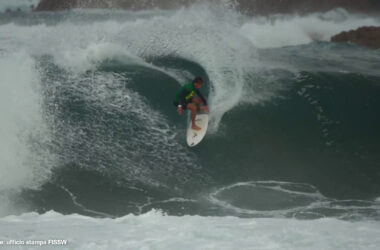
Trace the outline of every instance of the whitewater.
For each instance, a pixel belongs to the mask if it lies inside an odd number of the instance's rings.
[[[148,10],[142,11],[82,9],[51,13],[0,13],[0,248],[37,249],[41,247],[71,249],[376,249],[380,243],[380,193],[378,107],[380,52],[352,45],[329,43],[330,37],[342,31],[365,26],[380,25],[379,17],[348,13],[343,9],[305,15],[246,16],[227,4],[199,4],[176,10]],[[186,120],[176,114],[172,101],[177,90],[199,74],[207,80],[202,91],[210,102],[210,127],[207,135],[198,148],[190,149],[185,144]],[[0,4],[0,10],[17,7],[12,0]],[[25,11],[30,1],[19,1]]]
[[[47,243],[49,239],[67,240],[66,244],[54,246],[58,248],[83,249],[202,249],[231,249],[235,248],[244,249],[377,249],[379,242],[378,236],[380,231],[378,224],[369,222],[362,222],[354,223],[341,221],[334,219],[322,219],[315,221],[311,221],[276,219],[259,219],[253,220],[230,217],[211,217],[189,216],[176,217],[172,216],[165,216],[155,210],[139,216],[129,215],[115,219],[96,219],[79,215],[63,215],[53,212],[49,212],[43,215],[39,215],[32,213],[16,217],[12,216],[0,219],[2,226],[1,231],[2,235],[10,235],[4,227],[13,230],[11,238],[22,241],[18,246],[22,249],[29,249],[31,245],[27,245],[26,238],[45,242],[42,246],[54,247]],[[34,230],[37,222],[40,229]],[[0,247],[6,246],[6,242]],[[39,245],[33,247],[38,249]]]

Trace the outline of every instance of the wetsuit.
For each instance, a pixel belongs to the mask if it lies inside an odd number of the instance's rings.
[[[193,83],[191,81],[191,83],[184,85],[177,93],[173,102],[176,107],[178,107],[178,105],[182,105],[182,108],[185,109],[187,108],[187,104],[191,103],[193,98],[194,94],[197,94],[201,99],[205,106],[206,105],[207,107],[207,102],[205,98],[203,96],[198,89],[195,88]]]

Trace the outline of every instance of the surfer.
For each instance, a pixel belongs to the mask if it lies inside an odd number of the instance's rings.
[[[173,104],[177,107],[179,116],[182,114],[183,109],[191,110],[192,124],[192,129],[196,130],[200,130],[202,129],[195,124],[195,118],[198,111],[202,110],[208,113],[209,111],[206,100],[200,92],[199,90],[202,86],[204,82],[202,78],[198,76],[192,82],[185,85],[178,91],[176,95]],[[195,93],[201,98],[194,97]],[[204,106],[201,105],[203,101]]]

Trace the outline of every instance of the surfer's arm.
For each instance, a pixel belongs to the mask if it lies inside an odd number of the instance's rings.
[[[196,90],[196,94],[200,97],[205,106],[207,106],[207,101],[206,100],[199,90]]]

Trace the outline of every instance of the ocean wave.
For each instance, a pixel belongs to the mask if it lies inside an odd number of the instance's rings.
[[[43,213],[53,209],[63,213],[80,213],[92,216],[120,216],[130,213],[140,214],[157,207],[171,215],[197,214],[247,217],[252,216],[291,216],[310,219],[326,216],[345,219],[369,218],[363,215],[367,210],[375,221],[379,217],[374,210],[373,197],[378,197],[378,131],[377,106],[379,53],[355,46],[325,42],[310,43],[306,35],[316,29],[318,37],[325,41],[332,31],[362,24],[376,23],[377,19],[345,13],[342,9],[323,14],[275,16],[261,19],[244,15],[233,10],[211,5],[198,5],[173,11],[152,10],[143,12],[102,10],[28,14],[15,17],[1,16],[4,24],[0,25],[1,55],[1,109],[4,120],[1,124],[1,194],[7,202],[3,209],[13,213],[12,206],[23,207],[14,203],[11,197],[16,197],[26,210],[34,210]],[[211,111],[210,130],[199,147],[189,149],[185,143],[186,118],[177,115],[172,99],[179,88],[199,74],[207,80],[202,92],[208,97]],[[266,203],[243,201],[235,197],[259,197],[272,194],[274,200]],[[209,194],[221,187],[214,195],[214,203],[209,200]],[[274,180],[278,183],[259,183],[258,180]],[[292,185],[309,191],[287,189]],[[289,33],[296,34],[289,41]]]

